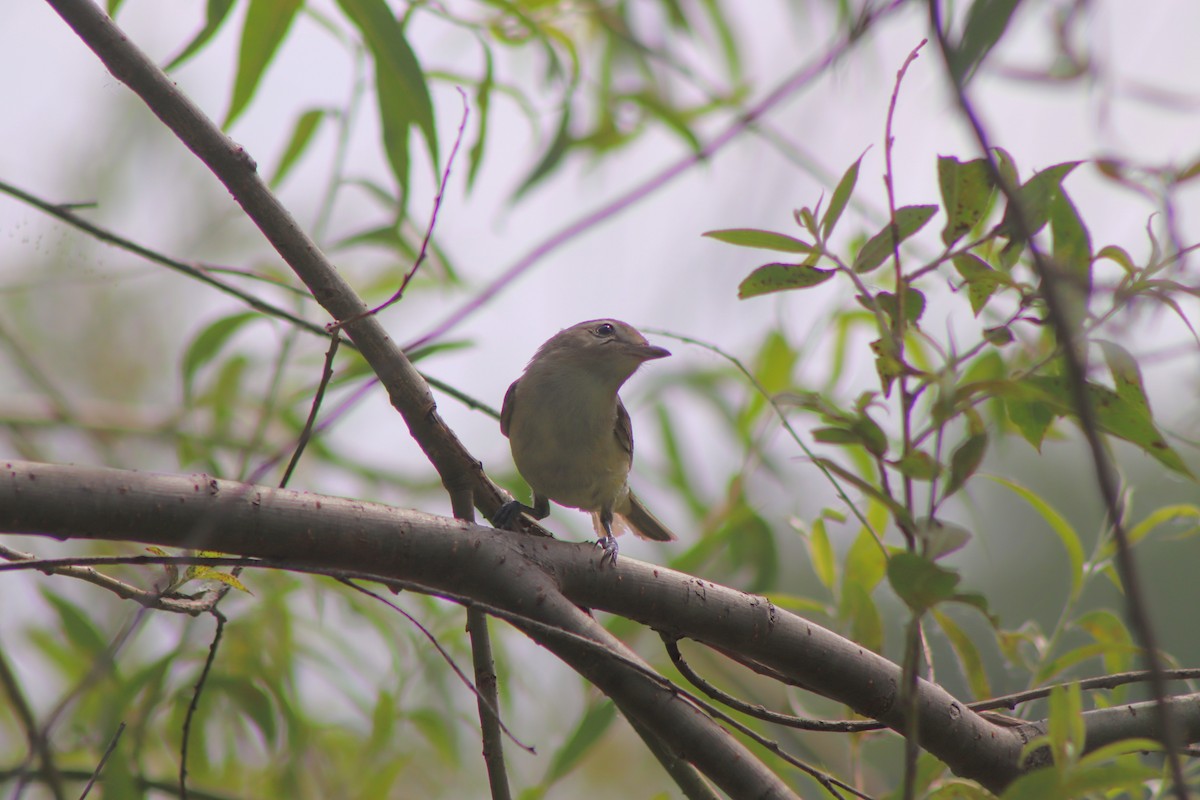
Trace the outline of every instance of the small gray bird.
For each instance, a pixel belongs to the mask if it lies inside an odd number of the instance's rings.
[[[519,379],[506,391],[501,414],[501,432],[509,438],[514,463],[533,491],[533,507],[514,500],[502,505],[491,522],[498,527],[508,527],[522,511],[539,520],[549,515],[549,501],[591,512],[605,558],[615,564],[619,549],[615,537],[626,526],[641,538],[668,542],[677,538],[643,506],[626,484],[632,461],[633,441],[630,418],[617,392],[643,362],[671,355],[666,349],[651,345],[634,327],[615,319],[599,319],[580,323],[557,333],[540,347]]]

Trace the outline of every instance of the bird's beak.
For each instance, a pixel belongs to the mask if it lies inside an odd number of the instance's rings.
[[[670,356],[671,352],[664,348],[647,344],[639,346],[632,351],[643,360],[652,360]]]

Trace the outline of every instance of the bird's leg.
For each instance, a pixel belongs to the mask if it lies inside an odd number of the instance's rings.
[[[601,566],[607,559],[613,567],[616,563],[619,549],[617,541],[612,531],[613,513],[612,508],[604,508],[599,513],[600,522],[606,534],[595,543],[604,550],[601,556]]]
[[[521,513],[525,513],[537,520],[541,520],[549,516],[549,499],[533,493],[534,506],[529,506],[514,499],[502,505],[492,517],[491,522],[494,527],[504,529],[515,530],[514,524]]]

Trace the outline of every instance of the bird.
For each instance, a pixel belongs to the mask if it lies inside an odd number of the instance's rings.
[[[565,328],[543,343],[504,397],[500,419],[501,432],[509,439],[513,461],[533,492],[533,506],[513,500],[502,505],[491,520],[497,528],[509,528],[521,512],[540,520],[548,516],[551,502],[592,513],[603,565],[606,559],[615,566],[619,550],[615,536],[626,527],[642,538],[657,541],[675,541],[676,535],[647,510],[627,484],[634,449],[631,420],[617,391],[644,362],[669,357],[670,351],[650,344],[633,326],[615,319],[594,319]]]

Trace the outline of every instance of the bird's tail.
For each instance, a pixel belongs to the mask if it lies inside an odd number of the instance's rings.
[[[629,508],[620,514],[625,520],[634,534],[644,539],[658,541],[672,541],[677,539],[676,535],[672,532],[651,513],[631,491],[628,496]]]

